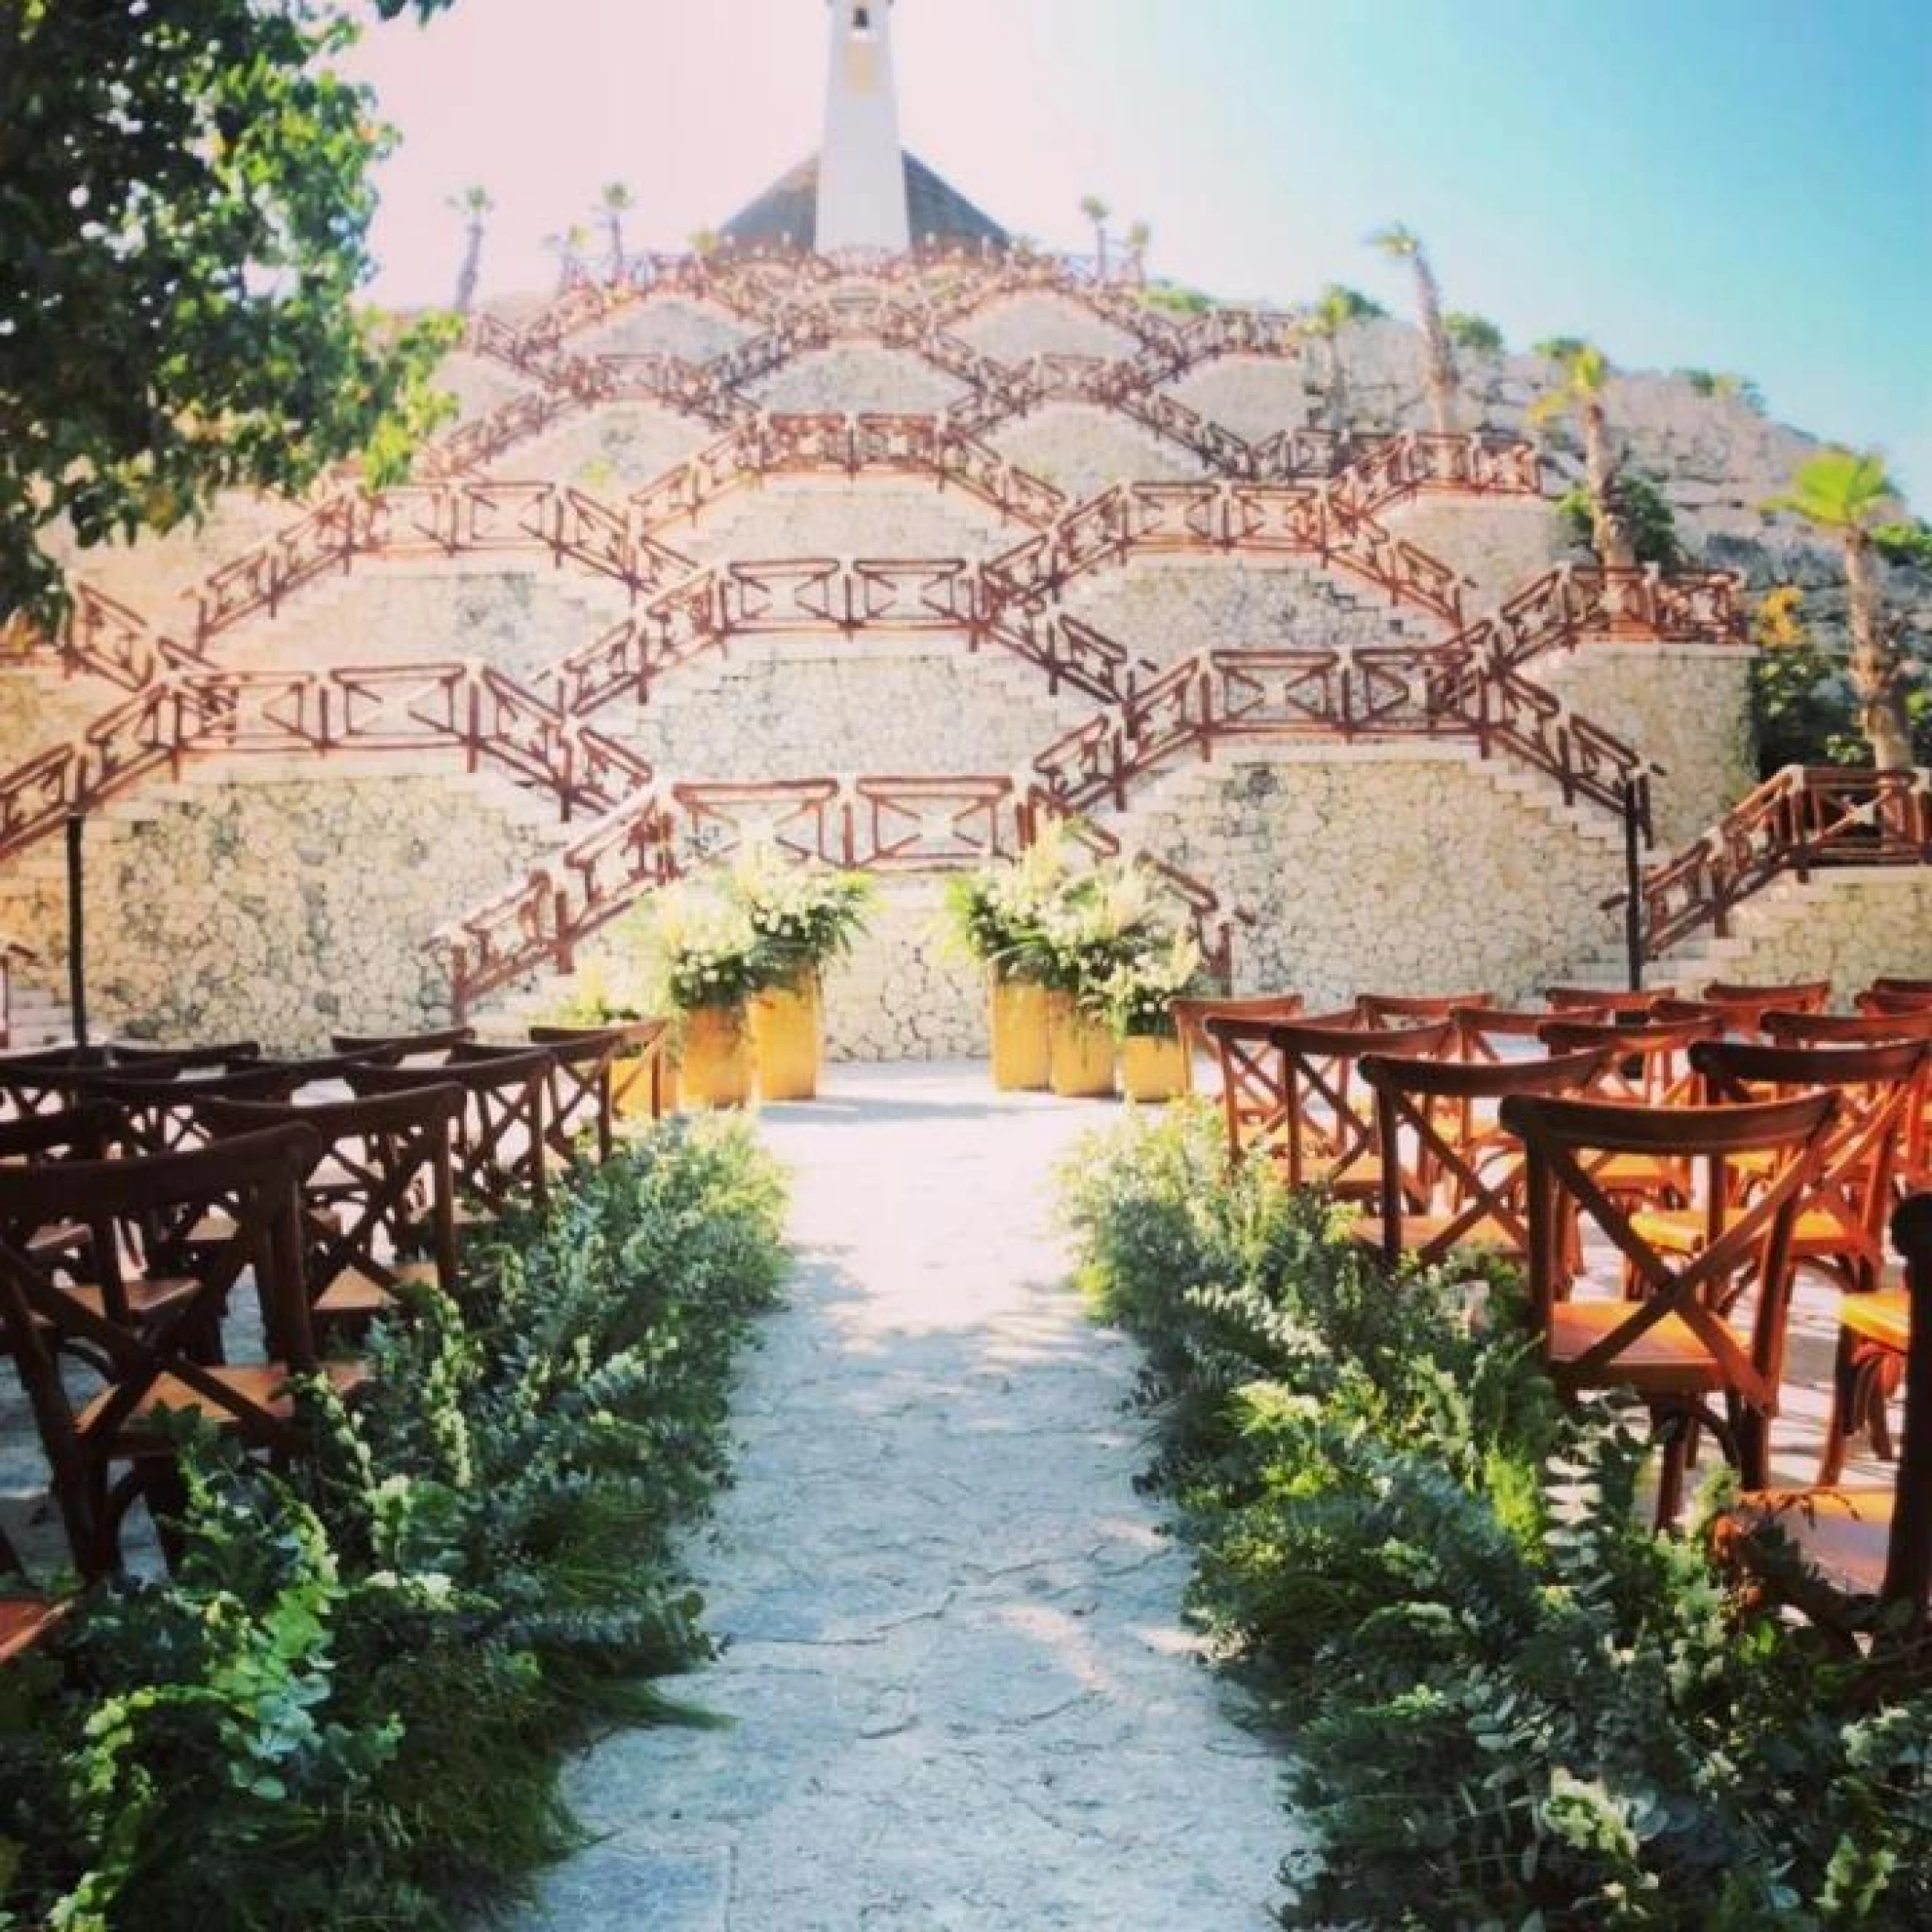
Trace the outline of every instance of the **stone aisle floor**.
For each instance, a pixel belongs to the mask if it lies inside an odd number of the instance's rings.
[[[1287,1833],[1272,1753],[1233,1722],[1226,1694],[1199,1661],[1177,1614],[1188,1563],[1131,1484],[1145,1458],[1138,1425],[1120,1410],[1135,1366],[1132,1346],[1084,1319],[1050,1224],[1049,1170],[1082,1131],[1109,1116],[1101,1106],[991,1094],[983,1068],[835,1069],[826,1099],[765,1113],[768,1142],[794,1172],[797,1269],[787,1308],[770,1320],[738,1395],[739,1481],[691,1555],[724,1655],[673,1690],[734,1720],[727,1729],[631,1731],[606,1741],[571,1769],[570,1796],[600,1841],[551,1873],[526,1932],[1243,1932],[1264,1926]]]

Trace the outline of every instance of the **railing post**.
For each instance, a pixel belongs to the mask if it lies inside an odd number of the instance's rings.
[[[1643,921],[1638,783],[1636,776],[1627,773],[1620,782],[1625,883],[1624,940],[1629,990],[1642,991],[1644,952]]]

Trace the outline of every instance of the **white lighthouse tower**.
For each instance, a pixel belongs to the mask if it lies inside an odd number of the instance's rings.
[[[891,40],[892,0],[829,0],[830,16],[830,58],[823,140],[819,158],[815,245],[823,254],[852,247],[906,253],[910,244],[905,157],[900,145]]]

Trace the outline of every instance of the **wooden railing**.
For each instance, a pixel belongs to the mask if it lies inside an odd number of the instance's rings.
[[[1932,864],[1932,772],[1925,768],[1883,772],[1793,765],[1779,771],[1746,797],[1685,852],[1644,874],[1639,896],[1639,931],[1644,957],[1656,960],[1693,933],[1708,928],[1719,938],[1729,934],[1732,908],[1785,873],[1802,879],[1815,870],[1848,866]]]
[[[1044,818],[1059,815],[1053,801],[1004,776],[864,776],[737,784],[664,784],[637,795],[508,890],[440,928],[430,945],[448,961],[453,1010],[461,1015],[493,991],[540,971],[570,971],[581,942],[624,912],[640,895],[703,865],[724,862],[751,839],[768,840],[792,859],[885,874],[943,873],[977,866],[1024,850]],[[1141,860],[1163,893],[1199,934],[1212,965],[1226,968],[1228,940],[1217,895],[1200,881],[1159,861]],[[1120,843],[1103,829],[1075,823],[1075,839],[1099,853],[1119,854]]]

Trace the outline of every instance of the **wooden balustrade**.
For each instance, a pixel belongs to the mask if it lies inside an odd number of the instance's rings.
[[[1803,879],[1815,870],[1843,866],[1932,863],[1932,772],[1925,768],[1883,772],[1793,765],[1768,778],[1680,854],[1644,873],[1639,896],[1639,931],[1645,958],[1655,959],[1706,926],[1720,938],[1730,933],[1731,909],[1785,873]],[[1605,905],[1623,905],[1622,895]]]

